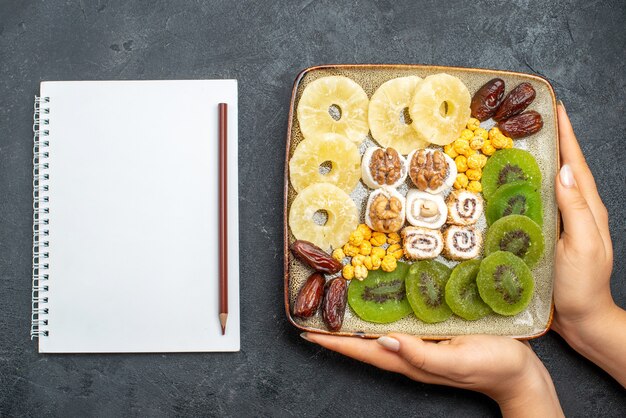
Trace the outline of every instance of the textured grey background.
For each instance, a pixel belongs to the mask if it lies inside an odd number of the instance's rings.
[[[282,191],[283,151],[291,86],[296,74],[306,66],[324,63],[417,63],[497,68],[536,73],[548,78],[566,105],[609,212],[616,257],[612,288],[617,303],[626,307],[625,219],[626,95],[626,4],[622,1],[514,1],[505,6],[495,1],[450,2],[370,1],[347,2],[319,1],[217,1],[204,3],[199,1],[1,1],[0,9],[0,416],[45,415],[71,416],[100,415],[324,416],[328,415],[403,416],[496,415],[498,407],[486,397],[465,391],[424,385],[363,365],[305,343],[285,319],[282,302]],[[31,223],[31,133],[33,97],[41,80],[223,78],[238,78],[240,89],[240,179],[242,352],[235,354],[112,355],[39,355],[29,339]],[[604,373],[571,350],[559,337],[551,333],[532,344],[552,375],[564,409],[568,416],[623,416],[626,412],[626,392]]]

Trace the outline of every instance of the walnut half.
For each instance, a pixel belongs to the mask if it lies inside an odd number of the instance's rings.
[[[371,224],[374,230],[382,232],[395,232],[401,229],[404,223],[404,217],[402,216],[403,204],[399,199],[393,196],[389,198],[383,194],[378,194],[371,203],[369,214]]]
[[[402,177],[402,164],[398,152],[392,148],[388,148],[386,149],[377,149],[372,155],[369,165],[369,169],[374,180],[380,185],[392,185]]]
[[[438,150],[431,151],[429,150],[417,150],[414,154],[410,162],[409,176],[417,188],[422,191],[429,189],[434,190],[444,184],[448,171],[448,164],[442,151]]]

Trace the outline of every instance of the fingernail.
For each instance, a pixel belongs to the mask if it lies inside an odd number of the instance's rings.
[[[558,104],[565,110],[566,110],[566,108],[563,102],[561,101],[563,100],[558,100]]]
[[[309,338],[308,333],[309,332],[302,332],[300,335],[300,337],[309,342],[314,342]]]
[[[564,164],[561,168],[559,174],[561,183],[564,187],[568,188],[572,188],[575,184],[575,180],[571,168],[568,164]]]
[[[377,339],[377,342],[382,346],[388,350],[395,352],[399,351],[400,347],[400,342],[397,340],[393,338],[385,336],[384,336]]]

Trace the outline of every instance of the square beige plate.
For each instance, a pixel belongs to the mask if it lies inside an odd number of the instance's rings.
[[[428,324],[419,320],[412,314],[394,323],[378,324],[363,321],[347,306],[342,329],[333,335],[355,335],[372,338],[394,331],[412,334],[428,339],[443,339],[458,335],[481,333],[512,336],[523,339],[535,338],[545,333],[549,328],[552,318],[553,306],[552,297],[554,270],[554,254],[559,232],[558,211],[555,200],[554,181],[559,165],[557,120],[555,94],[549,82],[539,76],[505,71],[416,65],[326,65],[306,69],[297,76],[292,93],[286,142],[286,154],[284,184],[284,281],[285,291],[284,296],[286,313],[291,323],[302,330],[327,333],[319,312],[313,317],[305,320],[291,316],[291,307],[300,288],[312,270],[294,258],[288,247],[295,240],[288,225],[289,210],[296,193],[289,181],[289,161],[298,143],[303,140],[296,115],[296,109],[303,91],[310,82],[321,77],[340,75],[349,77],[361,85],[370,98],[381,84],[393,78],[414,75],[422,77],[443,72],[457,77],[463,81],[472,95],[486,82],[495,77],[503,78],[506,86],[505,94],[521,82],[530,82],[536,90],[536,98],[528,109],[536,110],[543,116],[544,126],[539,132],[526,139],[515,140],[515,147],[528,150],[536,158],[542,173],[543,228],[546,246],[543,259],[533,270],[536,283],[534,295],[528,308],[516,316],[508,317],[493,314],[476,321],[467,321],[454,315],[449,320],[435,324]],[[369,190],[360,182],[351,195],[358,207],[363,209]],[[360,150],[362,154],[367,146],[376,145],[369,134]],[[436,259],[452,267],[457,264],[440,256]],[[486,224],[484,214],[477,226],[485,232]],[[407,184],[400,188],[401,193],[406,191]],[[361,222],[364,222],[364,210],[361,210]]]

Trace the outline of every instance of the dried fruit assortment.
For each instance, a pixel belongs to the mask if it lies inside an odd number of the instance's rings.
[[[445,321],[454,314],[466,320],[477,320],[491,314],[515,315],[526,309],[533,295],[534,281],[531,269],[544,255],[544,240],[542,231],[541,172],[532,154],[515,147],[514,139],[532,136],[544,126],[540,113],[529,109],[537,94],[531,83],[521,83],[507,92],[504,80],[495,77],[471,95],[462,80],[444,73],[421,78],[413,75],[389,80],[378,87],[370,99],[360,85],[345,76],[320,77],[306,86],[297,105],[298,125],[305,139],[294,150],[289,162],[289,178],[296,195],[289,209],[289,227],[294,239],[291,250],[295,257],[313,270],[294,298],[293,315],[305,319],[319,312],[329,331],[340,331],[347,306],[364,321],[386,324],[413,315],[427,324]],[[350,195],[361,180],[369,194],[361,211]],[[369,133],[380,146],[361,145]],[[457,265],[452,269],[437,260],[439,256]],[[481,218],[489,225],[484,238],[482,225]]]
[[[504,96],[505,84],[503,80],[499,78],[496,78],[489,81],[485,84],[476,92],[472,98],[470,107],[471,109],[471,115],[479,121],[484,121],[494,116],[500,105]]]
[[[520,84],[510,91],[497,109],[493,117],[494,120],[499,121],[509,118],[520,113],[530,105],[536,96],[536,92],[530,83],[525,82]]]
[[[290,162],[291,183],[296,191],[300,192],[310,185],[317,183],[330,183],[350,194],[360,180],[361,160],[357,147],[343,136],[335,134],[324,134],[314,140],[303,140],[296,148]],[[320,172],[320,166],[327,162],[329,163],[328,171]]]
[[[408,110],[411,105],[417,84],[423,80],[419,77],[413,76],[392,79],[382,84],[374,93],[370,101],[368,114],[370,130],[373,138],[383,147],[392,147],[405,156],[414,149],[426,148],[429,144],[411,125],[412,120]]]
[[[322,301],[324,291],[324,287],[326,282],[322,274],[318,272],[314,272],[307,280],[299,292],[295,301],[293,310],[294,316],[305,318],[313,316],[317,311]]]
[[[397,268],[392,272],[386,272],[381,270],[377,270],[369,274],[367,278],[362,281],[354,280],[350,283],[348,291],[348,301],[351,308],[362,318],[367,321],[378,323],[387,323],[399,320],[410,314],[412,310],[406,296],[405,285],[405,278],[409,269],[409,264],[399,262]]]
[[[443,73],[429,76],[417,84],[409,110],[412,121],[412,126],[423,140],[429,143],[437,145],[446,145],[452,142],[466,123],[470,115],[470,106],[471,97],[469,91],[462,81],[455,77],[447,74]]]
[[[291,231],[296,238],[309,241],[322,248],[340,247],[347,240],[351,231],[358,225],[359,213],[353,200],[345,192],[329,183],[318,183],[309,186],[297,195],[292,203],[289,214],[289,224]],[[318,223],[313,216],[322,211],[327,214],[327,221]]]
[[[368,122],[368,111],[369,99],[362,87],[348,77],[335,76],[320,78],[310,83],[304,91],[297,107],[297,116],[301,132],[305,138],[313,140],[322,135],[329,133],[335,133],[341,135],[358,145],[366,138],[369,129]]]
[[[293,254],[299,259],[308,265],[316,271],[328,274],[332,274],[340,271],[343,267],[341,263],[310,242],[302,240],[297,240],[292,244],[290,248]]]

